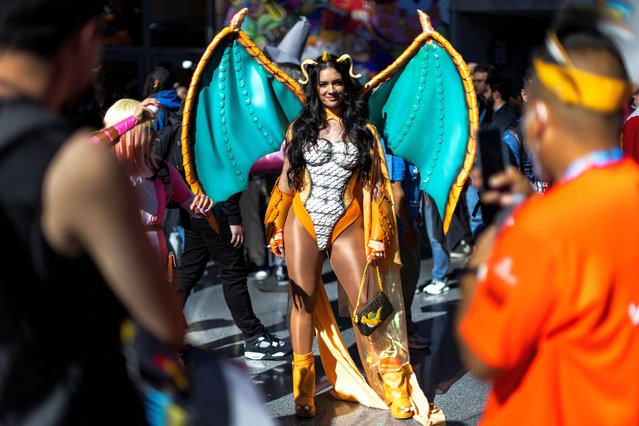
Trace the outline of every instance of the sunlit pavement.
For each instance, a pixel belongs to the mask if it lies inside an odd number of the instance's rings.
[[[221,356],[232,358],[241,363],[245,363],[253,381],[263,394],[265,403],[278,424],[285,425],[301,424],[336,425],[386,425],[415,423],[392,419],[388,411],[368,408],[359,404],[339,401],[327,394],[330,387],[321,367],[318,352],[315,345],[317,376],[316,417],[308,420],[300,419],[294,415],[290,358],[282,361],[258,361],[248,360],[243,357],[243,344],[240,332],[234,325],[224,299],[214,266],[210,265],[205,275],[187,302],[186,315],[190,325],[189,339],[192,344]],[[488,386],[464,371],[460,361],[453,330],[455,311],[460,295],[454,273],[461,265],[461,261],[451,261],[450,291],[440,296],[428,296],[423,293],[416,295],[412,306],[413,318],[418,325],[420,334],[431,339],[432,343],[430,350],[411,350],[411,361],[418,379],[429,399],[445,412],[448,425],[475,425],[479,420]],[[265,292],[258,290],[249,280],[249,288],[255,313],[269,331],[281,338],[289,338],[286,318],[287,292]],[[324,266],[325,288],[335,310],[337,303],[337,284],[327,261]],[[351,325],[349,319],[340,319],[340,329],[354,359],[358,362]],[[431,259],[424,259],[422,264],[419,286],[430,280]]]

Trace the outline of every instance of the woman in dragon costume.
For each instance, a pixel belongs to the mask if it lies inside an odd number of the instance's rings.
[[[367,122],[368,106],[359,96],[361,87],[352,70],[352,59],[346,54],[339,58],[325,53],[320,59],[303,61],[302,67],[307,101],[299,117],[292,124],[287,135],[287,156],[281,176],[272,194],[266,216],[267,235],[273,252],[284,257],[284,247],[288,247],[286,258],[291,281],[292,307],[290,325],[293,350],[293,384],[297,416],[311,417],[315,414],[314,400],[315,374],[312,348],[314,314],[320,290],[322,267],[326,253],[334,270],[347,295],[350,306],[366,305],[376,289],[375,275],[359,290],[360,281],[367,267],[367,258],[382,263],[388,246],[390,256],[383,269],[399,271],[400,263],[396,256],[395,222],[387,173],[376,129]],[[358,336],[359,349],[367,363],[382,379],[382,394],[395,418],[408,418],[413,416],[415,408],[411,401],[408,380],[410,376],[405,331],[399,320],[379,327],[368,337]],[[363,323],[374,326],[379,324],[380,314],[375,311]],[[397,292],[396,315],[403,309]],[[395,292],[389,288],[397,280],[387,282],[387,292]]]
[[[386,149],[415,163],[423,176],[421,186],[435,201],[447,227],[474,157],[474,131],[477,125],[477,111],[472,82],[462,58],[441,35],[434,31],[425,15],[420,14],[424,31],[395,62],[362,88],[352,70],[352,61],[348,55],[338,57],[328,54],[302,63],[304,89],[270,62],[240,28],[244,10],[214,38],[196,69],[186,100],[182,134],[185,175],[195,193],[204,192],[218,202],[246,188],[248,172],[256,159],[279,148],[281,140],[286,140],[287,155],[281,176],[272,194],[265,221],[268,241],[273,252],[286,257],[291,283],[292,308],[290,329],[294,352],[293,379],[296,415],[311,418],[315,413],[314,397],[315,375],[312,346],[315,329],[321,360],[335,398],[359,402],[370,407],[389,409],[395,418],[415,418],[426,425],[443,421],[443,414],[428,403],[410,366],[404,321],[395,215],[381,138],[386,142]],[[353,320],[377,328],[367,337],[353,327],[366,380],[352,360],[340,332],[321,280],[321,267],[327,254],[344,290],[351,313],[357,313],[381,288],[392,306],[392,313],[379,324],[377,313]]]

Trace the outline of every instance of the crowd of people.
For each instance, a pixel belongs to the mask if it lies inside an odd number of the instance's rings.
[[[351,57],[328,54],[301,62],[301,47],[308,36],[308,23],[302,18],[292,37],[270,52],[271,59],[301,83],[306,98],[300,114],[290,125],[281,149],[254,166],[247,190],[217,204],[186,184],[181,142],[184,95],[171,85],[170,72],[158,66],[148,77],[143,100],[121,99],[107,109],[101,130],[76,129],[62,114],[68,104],[90,81],[101,53],[103,25],[98,2],[75,3],[68,0],[6,0],[0,10],[0,220],[6,232],[0,251],[3,273],[0,296],[0,424],[161,424],[171,416],[181,416],[189,424],[215,424],[217,403],[230,397],[242,399],[256,424],[272,422],[243,372],[185,345],[184,304],[212,260],[219,271],[225,301],[243,340],[246,359],[292,361],[294,412],[299,418],[315,417],[315,337],[334,397],[389,411],[394,418],[438,424],[445,416],[426,398],[411,366],[409,349],[428,349],[431,337],[420,335],[410,313],[415,293],[436,296],[448,291],[451,253],[435,201],[420,189],[418,167],[390,152],[372,124]],[[520,96],[514,96],[512,82],[489,63],[469,64],[482,127],[498,131],[510,167],[485,181],[476,167],[465,187],[455,216],[464,257],[457,335],[464,361],[473,374],[492,382],[483,424],[639,424],[639,386],[630,379],[639,373],[639,290],[635,265],[639,257],[639,169],[639,62],[639,5],[635,0],[629,14],[610,14],[609,5],[569,6],[559,17],[522,77]],[[258,289],[290,292],[290,341],[270,333],[254,313],[248,287],[251,272]],[[328,258],[349,307],[364,375],[350,357],[322,283],[322,267]],[[433,257],[432,280],[419,284],[423,232]],[[228,386],[210,390],[200,377],[216,377]],[[277,284],[262,284],[273,275]]]

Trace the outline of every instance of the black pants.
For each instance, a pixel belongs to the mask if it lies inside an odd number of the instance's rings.
[[[235,248],[230,244],[231,234],[228,221],[223,214],[218,214],[218,218],[220,233],[216,233],[205,219],[190,217],[183,217],[182,223],[185,228],[185,245],[181,263],[178,269],[178,282],[179,292],[184,302],[205,271],[208,260],[214,260],[220,274],[224,297],[235,324],[242,332],[247,339],[264,334],[266,330],[254,313],[247,285],[247,270],[243,254],[243,247]]]
[[[402,293],[405,310],[404,310],[406,321],[407,331],[409,335],[417,331],[417,325],[413,322],[411,308],[419,278],[421,266],[421,245],[420,241],[422,232],[418,232],[418,244],[416,250],[410,250],[404,244],[404,232],[400,231],[398,234],[400,257],[403,266],[400,270],[400,275],[402,286]]]
[[[262,177],[256,177],[249,180],[248,188],[242,194],[240,201],[240,205],[242,220],[245,227],[245,235],[244,242],[247,250],[249,263],[258,268],[267,268],[268,263],[263,221],[264,213],[270,192],[272,188],[273,179]]]
[[[462,193],[453,214],[450,226],[448,232],[445,237],[445,245],[448,252],[454,251],[462,239],[468,243],[473,242],[473,236],[470,230],[468,210],[466,203],[466,199],[465,194]]]

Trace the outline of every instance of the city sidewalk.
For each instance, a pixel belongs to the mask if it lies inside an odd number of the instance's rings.
[[[337,425],[368,424],[400,425],[407,422],[393,419],[388,411],[368,408],[359,404],[339,401],[327,394],[330,386],[322,369],[317,349],[315,345],[317,376],[316,417],[309,420],[299,419],[294,414],[290,360],[280,361],[258,361],[248,360],[243,357],[243,346],[241,334],[234,325],[224,299],[214,265],[210,266],[188,301],[185,310],[190,329],[187,337],[192,344],[222,356],[232,358],[246,365],[254,383],[261,390],[268,408],[278,423],[282,425],[306,424]],[[460,295],[455,275],[456,269],[461,267],[462,261],[451,259],[451,291],[439,296],[427,296],[423,293],[416,295],[412,306],[413,318],[418,325],[420,334],[432,340],[431,350],[411,350],[411,361],[418,379],[429,399],[445,412],[448,425],[476,425],[480,416],[489,386],[466,373],[461,364],[454,336],[455,311]],[[249,288],[255,313],[269,330],[279,337],[289,337],[286,320],[287,292],[261,292],[249,282]],[[325,288],[335,310],[337,303],[337,284],[329,264],[325,261],[324,270]],[[350,320],[342,318],[339,322],[346,343],[351,351],[354,360],[359,363]],[[430,279],[431,259],[422,260],[422,266],[419,287]]]

